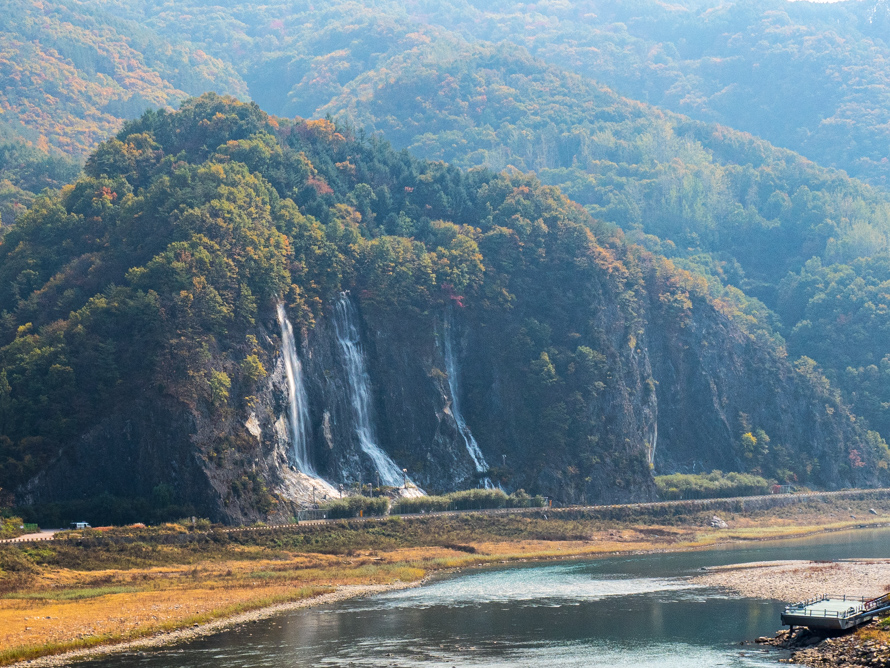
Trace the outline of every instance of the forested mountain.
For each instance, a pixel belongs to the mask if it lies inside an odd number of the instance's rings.
[[[830,263],[872,256],[890,248],[890,199],[885,193],[745,134],[724,127],[692,121],[619,96],[596,83],[529,57],[521,49],[484,50],[445,60],[439,56],[403,58],[395,69],[367,74],[321,111],[345,118],[427,158],[439,159],[465,167],[482,166],[535,171],[545,182],[556,185],[600,219],[671,240],[680,252],[719,252],[734,259],[751,288],[774,283],[815,255]]]
[[[781,284],[778,311],[785,322],[789,323],[788,346],[792,354],[807,354],[822,362],[829,369],[836,385],[844,389],[859,413],[869,419],[871,426],[884,434],[890,433],[890,284],[890,256],[884,254],[873,258],[860,258],[848,264],[823,265],[817,258],[809,261],[801,272],[789,275]]]
[[[0,15],[0,122],[13,129],[21,128],[25,137],[40,147],[56,147],[72,157],[85,157],[102,141],[119,130],[121,119],[138,117],[146,108],[174,105],[189,94],[198,94],[207,90],[221,90],[246,97],[248,91],[230,65],[183,42],[171,42],[131,21],[121,21],[112,3],[44,2],[37,0],[6,0]]]
[[[396,72],[422,48],[445,60],[471,43],[519,44],[537,57],[612,87],[620,94],[704,120],[747,131],[871,183],[887,185],[888,110],[886,8],[882,2],[846,2],[817,5],[779,0],[738,3],[720,3],[692,0],[668,5],[650,0],[617,3],[592,0],[571,3],[463,2],[362,3],[342,0],[317,7],[308,3],[209,3],[202,0],[161,3],[126,0],[46,3],[35,0],[6,0],[0,22],[0,127],[56,159],[54,148],[77,160],[147,106],[175,105],[181,98],[210,90],[255,100],[274,114],[313,117],[361,75],[375,71]],[[6,221],[10,223],[17,201],[27,201],[34,191],[12,179],[22,198],[4,189]]]
[[[393,70],[392,58],[430,44],[439,55],[473,42],[518,44],[537,57],[610,86],[620,94],[707,121],[744,130],[872,183],[886,185],[890,169],[886,154],[889,100],[886,4],[875,0],[818,4],[780,0],[733,2],[690,0],[669,4],[652,0],[519,3],[514,0],[481,3],[464,0],[363,3],[341,0],[318,6],[305,2],[227,3],[126,0],[45,3],[34,0],[7,0],[0,22],[0,75],[5,95],[0,101],[11,122],[22,122],[35,142],[41,136],[72,154],[81,153],[115,130],[120,120],[140,113],[144,105],[171,104],[184,95],[213,90],[251,98],[273,113],[310,117],[361,73],[384,68]]]
[[[457,3],[418,3],[410,14],[465,36],[496,43],[511,42],[525,46],[533,55],[611,86],[617,93],[707,121],[716,122],[755,134],[776,145],[792,149],[825,166],[834,166],[871,183],[889,185],[890,169],[887,153],[890,112],[890,50],[886,2],[875,0],[821,3],[760,0],[733,2],[694,0],[666,3],[653,0],[520,3],[515,0],[471,1]]]
[[[443,160],[465,167],[483,166],[535,171],[545,183],[555,185],[601,220],[621,227],[636,241],[694,271],[711,277],[711,292],[751,318],[751,328],[787,335],[792,355],[812,357],[824,367],[833,383],[844,389],[855,410],[885,435],[890,436],[890,292],[884,267],[890,257],[890,199],[883,189],[872,187],[755,138],[724,127],[701,123],[623,98],[598,84],[533,59],[520,49],[484,49],[449,60],[420,54],[404,58],[396,69],[366,74],[323,110],[380,134],[424,157]],[[777,318],[752,296],[777,312]]]
[[[876,483],[886,472],[890,431],[890,199],[887,193],[887,3],[684,2],[415,2],[247,3],[6,0],[0,21],[0,284],[0,485],[30,503],[102,497],[117,508],[132,471],[140,504],[196,506],[228,519],[256,518],[307,495],[312,478],[293,471],[296,433],[287,433],[286,335],[275,318],[279,299],[294,325],[306,376],[306,439],[318,470],[333,481],[369,480],[368,434],[422,486],[441,491],[479,484],[484,471],[463,428],[469,424],[501,484],[572,500],[650,498],[654,471],[737,470],[820,486]],[[350,405],[361,395],[368,425],[359,439]],[[168,108],[209,89],[236,96],[193,98],[174,114]]]
[[[382,469],[367,454],[368,415],[381,453],[429,490],[474,486],[483,475],[564,501],[652,498],[652,470],[737,469],[818,486],[877,483],[886,472],[890,453],[878,435],[862,429],[811,363],[790,363],[774,340],[745,333],[725,304],[710,297],[705,281],[674,267],[670,261],[624,242],[619,230],[596,223],[582,208],[528,175],[509,176],[420,161],[326,121],[292,121],[266,116],[256,106],[207,95],[172,113],[148,113],[99,148],[87,161],[86,175],[60,193],[39,198],[0,241],[0,281],[14,289],[0,293],[0,484],[31,504],[90,499],[104,505],[103,517],[123,520],[152,506],[178,513],[189,504],[217,517],[240,520],[291,512],[288,504],[307,496],[308,475],[294,472],[294,433],[287,430],[288,389],[276,303],[294,324],[305,381],[309,457],[313,470],[333,481],[369,480]],[[368,410],[361,417],[354,411],[356,362],[367,366]],[[506,465],[483,468],[471,459],[458,401],[485,460]]]

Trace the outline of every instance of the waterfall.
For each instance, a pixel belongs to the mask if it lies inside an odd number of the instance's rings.
[[[283,304],[278,302],[277,312],[282,338],[282,356],[286,373],[288,388],[289,409],[288,413],[293,459],[299,471],[313,477],[317,477],[309,457],[309,424],[308,399],[305,387],[302,368],[297,352],[292,326],[287,317]]]
[[[396,464],[377,444],[371,420],[371,402],[370,379],[366,370],[364,355],[360,342],[356,310],[347,293],[341,293],[340,299],[336,302],[334,321],[337,339],[343,355],[347,374],[349,400],[360,448],[372,461],[382,484],[395,487],[402,486],[405,479],[403,472]]]
[[[654,468],[654,461],[657,443],[658,434],[657,417],[652,423],[647,443],[647,460],[651,468]]]
[[[484,473],[488,471],[489,467],[480,448],[469,427],[466,423],[461,413],[459,399],[459,371],[453,348],[453,325],[450,310],[444,322],[444,353],[449,391],[451,395],[451,412],[463,439],[467,450],[474,464],[477,473]],[[493,489],[494,485],[489,477],[484,477],[482,481],[486,489]]]

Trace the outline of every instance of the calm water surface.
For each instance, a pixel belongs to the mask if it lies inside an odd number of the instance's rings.
[[[806,539],[688,553],[619,557],[591,561],[475,570],[439,579],[427,586],[290,614],[246,626],[170,649],[120,656],[83,665],[99,668],[118,666],[137,668],[300,666],[410,667],[415,666],[557,666],[567,668],[586,666],[684,668],[776,666],[782,653],[739,643],[779,629],[779,602],[731,597],[711,589],[691,585],[686,578],[703,567],[764,560],[887,557],[890,552],[890,530],[865,530]]]

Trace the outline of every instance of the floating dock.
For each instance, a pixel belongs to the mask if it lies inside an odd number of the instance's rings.
[[[878,616],[890,613],[890,593],[874,598],[824,595],[787,606],[781,615],[782,624],[792,627],[799,626],[820,630],[839,631],[854,628],[869,621]]]

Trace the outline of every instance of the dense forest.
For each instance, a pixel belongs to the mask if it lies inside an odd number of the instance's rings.
[[[887,116],[888,8],[884,2],[653,2],[415,2],[247,3],[10,0],[0,20],[0,279],[0,487],[19,488],[54,461],[61,445],[98,434],[107,416],[140,398],[200,427],[198,479],[226,458],[205,443],[223,441],[248,461],[233,420],[271,396],[276,356],[270,318],[276,299],[285,299],[305,353],[315,355],[318,386],[337,356],[323,348],[335,329],[330,308],[343,290],[353,295],[364,326],[389,336],[368,344],[369,365],[400,364],[387,342],[405,334],[386,330],[395,321],[424,341],[440,341],[445,316],[456,308],[466,361],[480,369],[465,378],[468,418],[497,457],[512,451],[504,439],[515,427],[525,439],[512,483],[574,499],[597,497],[607,476],[644,496],[654,489],[644,464],[684,472],[707,466],[820,485],[859,480],[883,461],[890,428],[890,211]],[[428,484],[449,466],[429,454],[429,465],[401,441],[424,438],[426,426],[400,433],[389,389],[377,397],[383,441]],[[817,395],[831,424],[815,441],[834,433],[837,451],[803,447],[803,433],[776,433],[770,410],[801,411]],[[489,421],[482,408],[498,381],[547,409],[539,423]],[[669,422],[666,409],[699,410],[670,402],[687,390],[696,399],[715,391],[719,415],[708,427]],[[781,396],[757,414],[737,384],[755,377],[809,398],[792,410]],[[734,375],[692,389],[695,368],[707,378],[718,364],[698,348],[751,357]],[[267,510],[271,477],[232,481],[220,474],[214,492],[233,484]],[[437,345],[414,351],[425,365],[405,372],[435,379],[448,398]],[[606,272],[577,293],[563,294],[577,277],[553,258]],[[344,478],[361,474],[353,454],[333,453],[323,463]],[[330,386],[313,399],[318,432],[330,435]],[[596,420],[637,434],[625,444],[599,442]],[[570,453],[551,468],[532,454],[531,440]],[[595,317],[584,326],[575,321],[593,302],[613,314],[615,331]],[[213,439],[201,425],[215,410],[229,417]],[[484,330],[508,332],[496,347]],[[680,343],[696,353],[679,360]],[[439,399],[422,393],[430,411]],[[198,96],[210,89],[233,97]]]
[[[749,326],[765,335],[787,336],[792,355],[814,358],[862,416],[885,436],[890,436],[890,400],[887,365],[890,296],[885,268],[890,256],[890,199],[883,189],[867,185],[741,132],[680,117],[621,97],[594,82],[545,64],[513,48],[499,48],[449,60],[421,55],[406,59],[396,71],[364,76],[324,110],[384,136],[426,158],[444,160],[467,168],[477,166],[534,171],[543,182],[555,185],[601,220],[619,226],[635,241],[710,279],[711,293],[750,317]]]
[[[364,72],[393,68],[392,59],[429,44],[441,55],[470,43],[517,44],[543,60],[609,85],[619,93],[702,120],[738,128],[872,183],[886,185],[890,169],[885,150],[888,143],[888,8],[880,1],[817,4],[774,0],[724,3],[696,0],[667,4],[652,0],[519,3],[514,0],[494,2],[376,2],[372,5],[345,0],[325,4],[270,2],[259,8],[249,3],[151,2],[128,0],[41,3],[36,0],[11,0],[0,20],[0,73],[6,94],[0,98],[4,111],[53,144],[80,155],[115,128],[116,121],[139,114],[145,104],[169,104],[183,95],[213,90],[251,98],[273,113],[309,117]]]
[[[123,120],[140,115],[146,108],[176,104],[186,96],[216,89],[247,96],[247,88],[229,65],[187,45],[171,43],[132,22],[120,21],[112,8],[88,7],[79,3],[48,3],[37,0],[15,0],[5,3],[0,18],[0,204],[0,225],[10,225],[43,188],[58,188],[76,177],[83,160],[99,143],[118,131]]]
[[[387,396],[417,376],[421,387],[433,389],[445,374],[424,357],[422,339],[434,341],[436,314],[455,309],[476,345],[465,349],[468,416],[489,454],[509,455],[514,471],[500,471],[505,484],[572,499],[645,498],[652,495],[651,460],[716,462],[782,479],[820,485],[868,483],[887,467],[890,453],[879,435],[862,430],[817,370],[807,363],[790,365],[778,342],[741,331],[730,308],[712,299],[705,281],[624,240],[619,229],[593,221],[584,209],[534,178],[423,162],[330,121],[290,121],[267,116],[253,105],[209,95],[187,102],[179,113],[148,112],[89,156],[83,177],[57,194],[41,195],[0,241],[0,281],[14,288],[0,295],[0,486],[14,490],[48,467],[60,468],[68,486],[86,456],[79,448],[103,438],[123,458],[125,445],[109,426],[119,414],[136,431],[140,412],[186,415],[192,440],[178,456],[187,468],[194,447],[204,474],[227,477],[217,501],[268,513],[276,502],[271,478],[256,475],[257,444],[244,428],[246,414],[257,411],[280,353],[268,327],[276,301],[283,298],[305,342],[323,331],[333,303],[344,289],[355,295],[374,338],[366,346],[386,363],[387,339],[405,337],[413,343],[395,346],[394,359],[411,357],[402,371],[381,363],[381,432],[386,432]],[[397,437],[387,447],[429,486],[437,481],[429,460],[441,455],[435,436],[428,454]],[[124,476],[126,488],[165,498],[170,472],[163,466]],[[679,401],[687,410],[663,410],[660,456],[649,432],[657,406]],[[60,492],[49,472],[29,493],[50,499]],[[92,480],[79,494],[106,492],[121,480]],[[176,500],[208,505],[195,487],[175,491]],[[713,413],[715,386],[726,406]],[[319,378],[331,377],[331,365],[323,360]],[[764,385],[774,386],[770,397],[759,396]],[[496,397],[498,411],[485,408]]]

